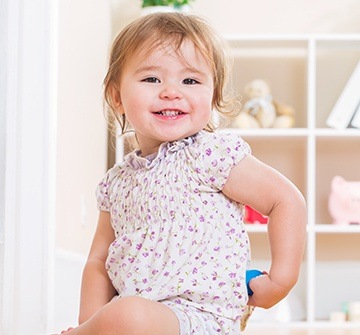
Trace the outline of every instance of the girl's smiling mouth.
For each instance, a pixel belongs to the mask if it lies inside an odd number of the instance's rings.
[[[155,114],[166,118],[169,118],[173,119],[178,117],[179,116],[187,114],[179,110],[173,110],[165,109],[167,110],[163,110],[159,111],[153,113]]]

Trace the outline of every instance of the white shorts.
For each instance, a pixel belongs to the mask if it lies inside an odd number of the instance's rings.
[[[205,311],[202,311],[193,306],[189,305],[189,301],[177,297],[176,302],[172,300],[167,300],[159,301],[173,310],[179,320],[180,328],[180,335],[189,335],[193,334],[198,335],[213,335],[217,334],[226,335],[236,335],[241,334],[240,327],[240,319],[234,320],[225,317],[221,317]]]

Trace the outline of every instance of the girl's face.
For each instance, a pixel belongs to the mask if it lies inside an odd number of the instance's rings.
[[[120,78],[120,88],[118,93],[114,93],[114,101],[119,106],[118,111],[125,114],[127,120],[135,130],[140,146],[141,152],[143,156],[156,152],[161,143],[185,138],[196,133],[204,128],[209,121],[212,107],[213,87],[213,74],[210,65],[190,41],[184,41],[180,48],[181,57],[169,46],[162,45],[152,52],[141,51],[133,55],[127,62]]]

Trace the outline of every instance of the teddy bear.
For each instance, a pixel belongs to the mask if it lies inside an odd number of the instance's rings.
[[[294,117],[295,113],[293,108],[287,105],[279,103],[273,100],[269,84],[265,80],[259,79],[254,79],[245,86],[244,91],[246,99],[242,109],[239,114],[235,119],[232,126],[236,128],[289,128],[293,126],[295,121]]]

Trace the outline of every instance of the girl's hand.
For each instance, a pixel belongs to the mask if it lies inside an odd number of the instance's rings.
[[[288,293],[288,289],[281,286],[274,282],[269,275],[266,274],[252,279],[249,284],[252,291],[253,291],[253,295],[249,297],[248,305],[255,306],[267,309],[273,306],[286,297]]]

